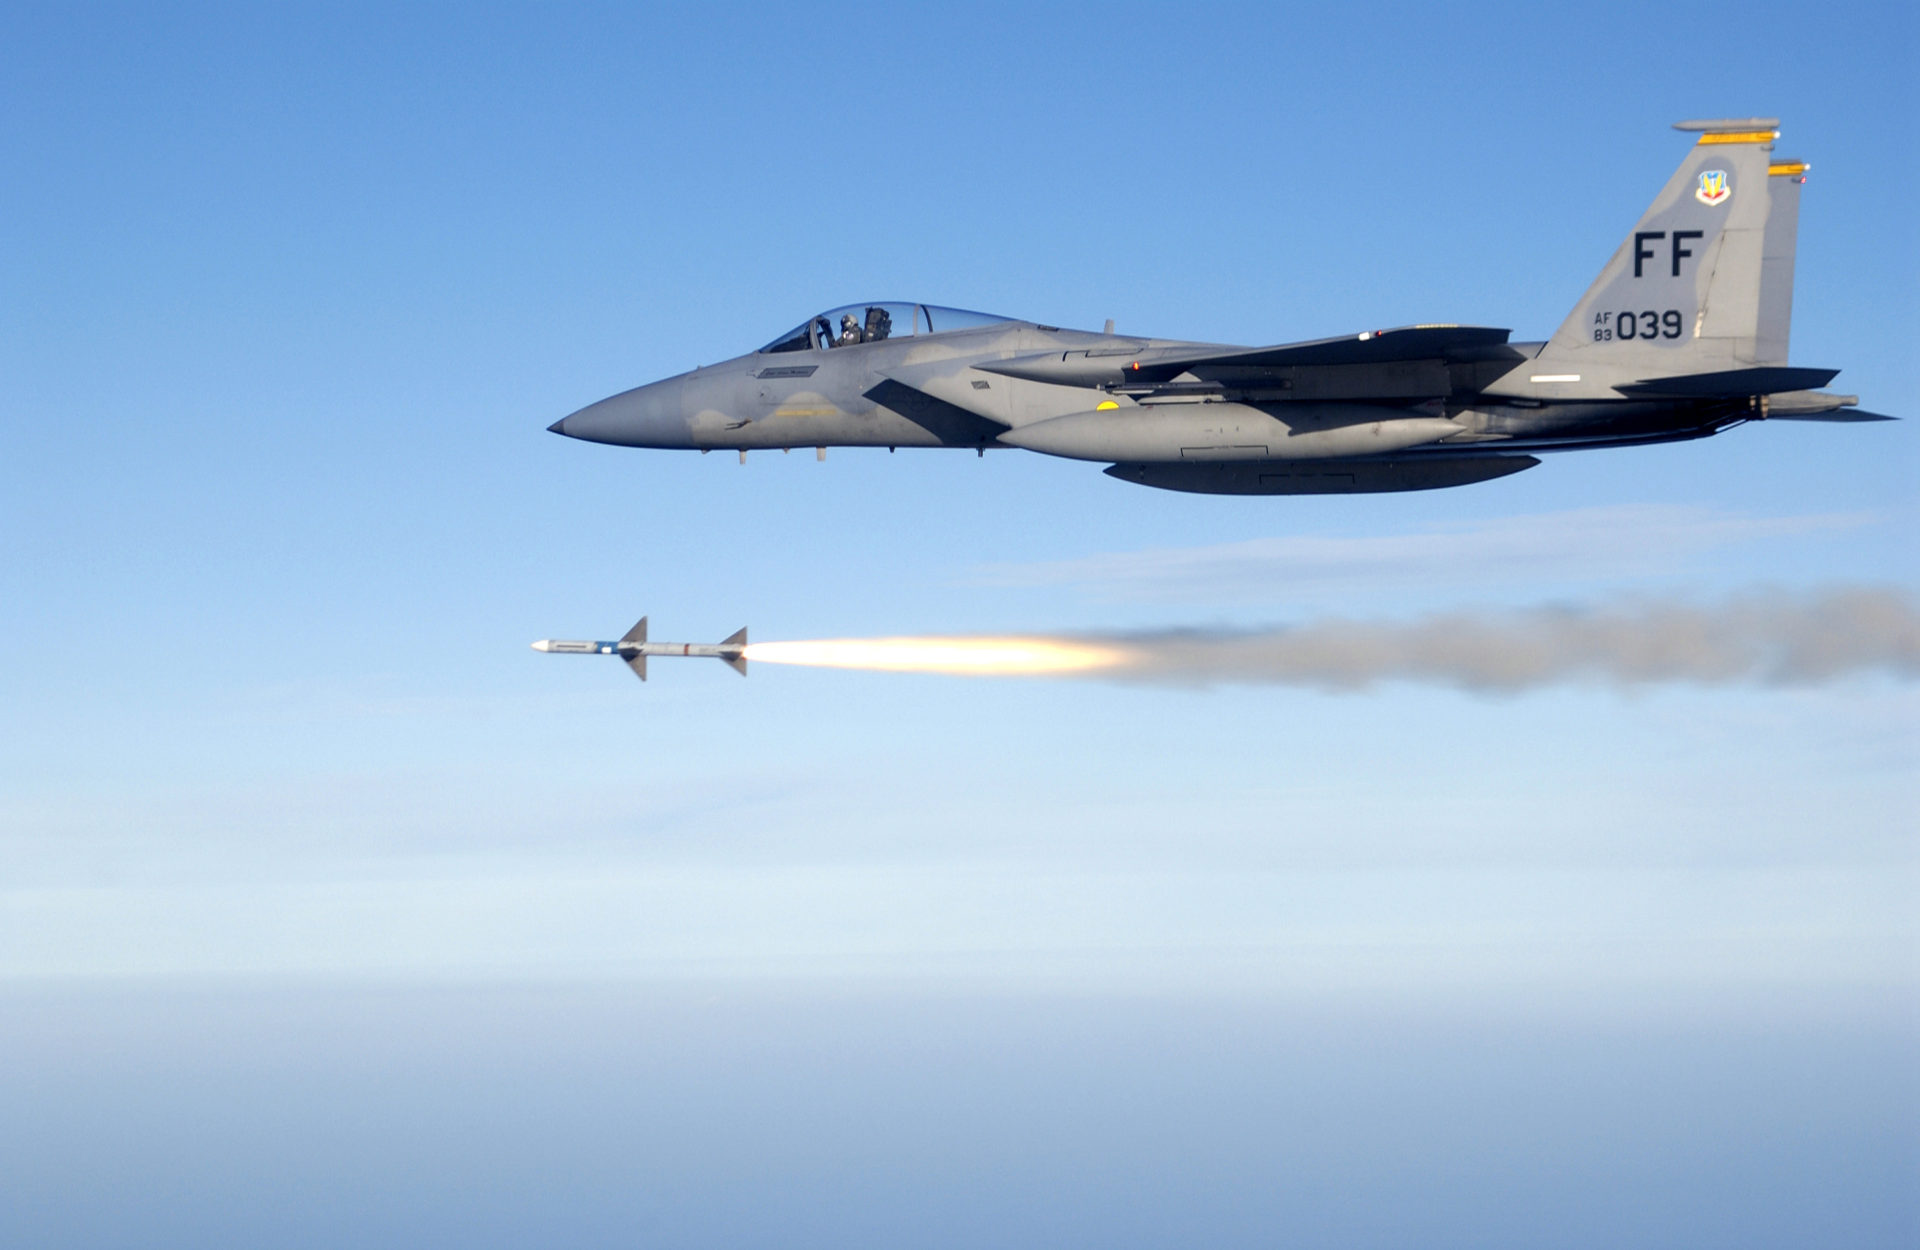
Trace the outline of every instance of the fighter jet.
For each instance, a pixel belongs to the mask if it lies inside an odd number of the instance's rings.
[[[1171,490],[1219,494],[1298,495],[1420,490],[1490,481],[1537,465],[1542,453],[1697,439],[1754,420],[1890,421],[1857,408],[1858,397],[1822,391],[1839,370],[1787,364],[1799,200],[1809,165],[1774,156],[1777,118],[1683,121],[1675,129],[1697,136],[1678,168],[1551,339],[1514,343],[1506,329],[1429,323],[1261,348],[1078,330],[920,303],[883,301],[852,304],[811,317],[754,352],[597,401],[548,427],[569,437],[623,446],[708,451],[832,447],[1016,448],[1109,465],[1104,472],[1123,481]]]

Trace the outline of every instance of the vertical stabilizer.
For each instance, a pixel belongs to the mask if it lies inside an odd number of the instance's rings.
[[[1764,236],[1759,315],[1755,352],[1758,365],[1783,365],[1787,364],[1800,196],[1809,166],[1804,160],[1770,161],[1768,183],[1771,205]]]
[[[1490,393],[1545,399],[1615,397],[1614,385],[1686,374],[1736,370],[1784,360],[1799,185],[1770,175],[1777,120],[1756,118],[1678,123],[1675,128],[1699,134],[1695,144],[1541,354],[1487,388]]]

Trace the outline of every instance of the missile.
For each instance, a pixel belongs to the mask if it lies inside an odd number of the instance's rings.
[[[648,619],[644,616],[618,641],[541,639],[530,644],[534,650],[547,653],[619,655],[643,682],[647,677],[647,660],[649,656],[708,657],[719,659],[744,676],[747,672],[747,629],[743,628],[717,644],[648,641]]]

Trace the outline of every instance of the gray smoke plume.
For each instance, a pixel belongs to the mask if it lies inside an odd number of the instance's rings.
[[[1375,623],[1329,619],[1298,627],[1240,632],[1176,631],[1108,636],[1100,641],[1119,645],[1129,656],[1119,669],[1085,675],[1176,684],[1283,684],[1349,691],[1383,681],[1428,682],[1479,691],[1517,691],[1558,682],[1629,686],[1655,683],[1804,685],[1872,671],[1906,681],[1920,676],[1920,611],[1905,593],[1891,588],[1858,587],[1809,593],[1753,592],[1710,606],[1648,601],[1504,611],[1462,611],[1401,623]]]

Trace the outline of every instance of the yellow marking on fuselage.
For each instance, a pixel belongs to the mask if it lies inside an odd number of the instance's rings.
[[[822,408],[778,408],[771,415],[777,417],[803,417],[839,415],[839,409],[828,407]]]
[[[1119,406],[1116,401],[1108,400],[1097,404],[1096,411],[1107,410],[1116,410]]]

